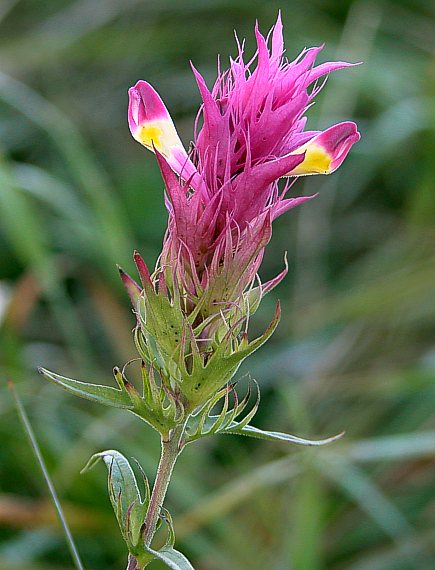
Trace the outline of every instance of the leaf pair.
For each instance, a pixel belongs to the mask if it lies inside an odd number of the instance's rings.
[[[108,483],[109,495],[121,532],[130,552],[134,554],[140,552],[141,548],[140,544],[143,526],[150,498],[150,491],[148,481],[142,470],[145,493],[142,499],[134,473],[128,461],[122,454],[115,450],[107,450],[93,455],[83,469],[82,474],[93,467],[102,459],[108,468]]]
[[[139,465],[143,478],[145,491],[143,499],[142,497],[134,473],[127,459],[120,452],[113,450],[108,450],[93,455],[82,471],[82,473],[94,467],[101,458],[104,462],[108,470],[108,485],[110,499],[123,537],[126,543],[130,554],[136,562],[136,566],[139,570],[143,570],[153,559],[158,559],[166,563],[168,567],[174,570],[195,570],[184,555],[174,549],[175,535],[171,515],[163,508],[160,517],[160,523],[167,523],[168,535],[165,545],[157,550],[145,545],[143,538],[144,524],[150,498],[150,491],[148,481]]]

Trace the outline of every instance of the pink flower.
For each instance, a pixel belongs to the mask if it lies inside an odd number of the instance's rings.
[[[189,159],[173,123],[168,111],[160,97],[150,84],[142,80],[129,90],[128,123],[132,134],[135,139],[148,149],[152,151],[156,150],[162,154],[175,172],[181,173],[184,169],[184,173],[188,178],[197,171]]]
[[[355,123],[347,121],[333,126],[322,132],[305,130],[307,109],[322,87],[317,81],[332,71],[352,65],[344,62],[330,62],[315,66],[315,60],[322,48],[316,47],[304,50],[293,62],[283,59],[284,52],[281,20],[279,16],[267,39],[256,28],[257,56],[245,64],[242,44],[238,44],[238,54],[209,90],[199,72],[192,68],[203,100],[197,123],[203,123],[196,133],[191,157],[184,149],[171,118],[160,97],[148,83],[140,80],[129,92],[129,125],[134,138],[146,147],[156,153],[167,191],[167,205],[170,217],[161,260],[162,269],[171,268],[170,280],[184,291],[190,300],[190,310],[200,305],[203,317],[222,310],[222,306],[236,302],[255,277],[265,248],[270,238],[272,220],[312,197],[285,198],[294,176],[332,173],[340,166],[352,146],[360,137]],[[281,192],[278,186],[279,178],[291,178]],[[284,276],[285,272],[265,288],[274,285]]]

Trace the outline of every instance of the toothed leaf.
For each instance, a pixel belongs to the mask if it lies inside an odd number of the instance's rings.
[[[280,307],[278,302],[274,317],[266,331],[259,337],[251,342],[244,348],[228,353],[232,341],[229,334],[227,340],[222,340],[205,366],[201,363],[199,366],[193,365],[193,371],[185,385],[182,389],[188,400],[199,406],[206,402],[212,394],[216,393],[219,389],[233,378],[241,364],[247,357],[259,348],[268,340],[275,330],[280,320]]]

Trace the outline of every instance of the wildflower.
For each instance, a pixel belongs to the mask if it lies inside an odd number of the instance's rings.
[[[254,58],[245,64],[242,44],[238,43],[238,56],[230,61],[229,69],[220,74],[210,91],[199,72],[192,66],[202,100],[197,125],[202,119],[202,126],[196,132],[191,157],[184,149],[169,113],[160,97],[150,84],[140,80],[129,92],[129,125],[134,138],[156,154],[166,187],[169,222],[161,259],[161,268],[170,267],[174,278],[188,296],[190,311],[199,304],[204,317],[221,310],[226,304],[237,303],[242,293],[256,276],[266,244],[270,241],[272,220],[313,197],[287,198],[287,193],[296,176],[332,173],[340,166],[352,146],[360,137],[355,123],[348,121],[333,126],[322,132],[304,130],[306,123],[305,113],[323,86],[318,80],[333,71],[351,65],[345,62],[330,62],[315,66],[315,60],[322,48],[316,47],[304,50],[293,62],[283,59],[284,52],[281,19],[279,15],[268,37],[264,38],[256,26],[257,53]],[[285,272],[263,288],[268,291],[284,276]],[[283,190],[279,191],[278,180],[283,177],[289,179]]]
[[[189,155],[184,148],[169,113],[160,97],[150,84],[140,80],[129,92],[128,120],[133,137],[156,155],[165,185],[169,222],[156,272],[151,274],[138,252],[134,255],[141,286],[120,269],[120,274],[132,302],[137,319],[135,340],[141,362],[142,387],[139,391],[127,378],[124,369],[114,368],[115,387],[85,383],[41,369],[45,377],[76,395],[110,406],[129,410],[161,434],[162,454],[151,494],[145,477],[145,494],[140,493],[134,473],[125,457],[113,450],[98,453],[91,458],[90,467],[101,457],[109,469],[109,493],[121,531],[129,549],[129,568],[144,569],[151,560],[158,559],[172,567],[192,568],[186,558],[174,549],[174,532],[170,515],[162,507],[174,464],[186,444],[217,433],[238,434],[305,445],[325,445],[341,436],[312,441],[279,432],[263,431],[250,424],[259,404],[259,391],[255,404],[249,409],[251,391],[240,401],[231,381],[242,362],[269,339],[279,322],[280,310],[278,302],[273,320],[264,333],[254,340],[248,338],[248,321],[264,295],[285,277],[287,268],[266,284],[260,283],[257,273],[272,232],[272,222],[286,211],[313,197],[287,197],[290,188],[298,176],[332,173],[341,165],[353,144],[359,140],[356,124],[348,121],[334,125],[322,132],[305,130],[307,109],[324,84],[317,81],[332,71],[351,65],[343,61],[314,65],[321,47],[306,49],[292,62],[285,61],[281,20],[279,16],[268,37],[264,38],[256,27],[257,52],[247,64],[244,60],[243,46],[238,42],[238,54],[209,90],[202,76],[193,68],[202,100],[192,151]],[[169,539],[161,550],[154,550],[151,542],[160,523],[166,523]],[[223,406],[216,416],[213,411],[220,400]],[[287,179],[283,188],[278,188],[281,177]]]

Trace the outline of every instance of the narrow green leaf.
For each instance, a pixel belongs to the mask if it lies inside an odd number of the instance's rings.
[[[240,428],[236,422],[226,429],[220,433],[229,434],[241,435],[271,441],[281,441],[308,446],[322,446],[333,442],[341,438],[344,434],[344,432],[328,438],[319,440],[310,440],[298,437],[293,435],[280,432],[268,431],[264,431],[249,425]]]
[[[168,510],[162,507],[160,517],[161,521],[166,523],[168,531],[168,535],[165,543],[164,548],[173,548],[175,543],[175,531],[172,518]]]
[[[254,384],[256,388],[257,394],[256,400],[252,408],[241,421],[238,422],[238,429],[242,431],[244,427],[248,425],[255,415],[258,409],[260,402],[260,392],[259,387],[257,382],[253,379],[252,381]],[[231,426],[231,423],[229,423],[229,426]]]
[[[380,436],[354,442],[346,451],[346,455],[350,460],[358,462],[366,462],[382,460],[385,461],[397,461],[408,460],[413,458],[430,457],[435,456],[435,431],[419,431],[419,432],[399,434],[390,436]]]
[[[220,414],[218,416],[216,421],[212,427],[210,433],[211,435],[219,432],[227,416],[232,410],[228,411],[229,401],[229,393],[232,389],[230,386],[225,390],[223,407]]]
[[[100,385],[91,384],[64,377],[47,370],[43,368],[39,368],[39,372],[46,378],[52,382],[60,386],[69,392],[80,397],[109,406],[128,409],[133,409],[133,405],[127,393],[116,388]]]

